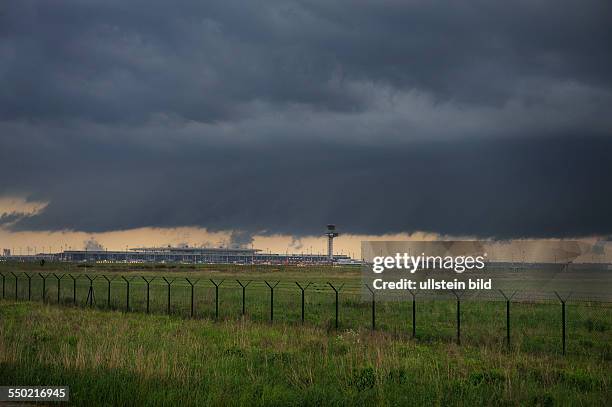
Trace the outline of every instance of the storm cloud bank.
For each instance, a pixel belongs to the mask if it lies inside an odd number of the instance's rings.
[[[219,2],[6,1],[0,7],[0,193],[49,203],[37,214],[4,220],[15,230],[74,230],[97,232],[144,227],[202,226],[212,230],[236,230],[245,236],[254,233],[318,234],[325,223],[338,223],[346,233],[373,234],[421,230],[447,234],[504,237],[580,236],[612,233],[610,177],[612,170],[612,29],[612,7],[608,1],[493,3],[489,2],[319,1]]]

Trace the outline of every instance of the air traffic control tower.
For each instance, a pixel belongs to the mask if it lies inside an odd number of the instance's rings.
[[[333,240],[334,238],[339,236],[340,235],[336,232],[336,228],[334,224],[328,224],[327,227],[327,231],[325,234],[328,238],[328,257],[330,262],[333,262],[334,258],[333,251]]]

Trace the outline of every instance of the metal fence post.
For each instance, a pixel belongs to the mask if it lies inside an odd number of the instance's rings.
[[[154,280],[156,278],[154,277],[149,280],[148,280],[143,276],[140,277],[146,282],[146,312],[149,313],[150,311],[150,282]]]
[[[376,330],[376,321],[375,302],[375,292],[366,284],[364,284],[365,286],[370,292],[372,296],[372,329],[373,331]]]
[[[46,302],[46,280],[49,276],[48,274],[38,273],[39,277],[41,278],[43,283],[42,286],[42,297],[43,303]],[[43,276],[44,274],[44,278]]]
[[[59,276],[55,273],[53,273],[53,275],[57,280],[57,303],[60,304],[61,300],[61,280],[65,275],[66,274],[61,274],[63,275]]]
[[[562,354],[565,355],[566,353],[566,302],[569,298],[571,296],[571,292],[564,300],[555,290],[555,294],[561,303],[562,309],[562,320],[561,318],[562,326]]]
[[[191,288],[191,304],[190,317],[193,318],[194,316],[194,289],[195,283],[196,285],[199,280],[199,279],[194,280],[193,282],[191,281],[187,278],[184,279],[190,284]]]
[[[166,277],[162,277],[162,279],[166,282],[167,286],[167,314],[170,315],[171,307],[171,285],[175,280],[175,278],[174,278],[170,280],[166,279]]]
[[[242,316],[244,316],[246,312],[246,308],[245,304],[246,300],[246,288],[251,282],[251,280],[247,281],[246,284],[243,284],[240,280],[236,280],[238,284],[242,287]]]
[[[461,299],[457,298],[457,344],[461,345],[461,339],[460,335],[461,331],[461,327],[460,308],[460,300]]]
[[[299,282],[295,282],[296,285],[300,288],[301,292],[301,323],[304,324],[305,320],[305,291],[312,283],[310,282],[305,286],[304,287],[299,284]]]
[[[109,279],[106,275],[102,275],[102,276],[107,282],[107,308],[110,308],[111,300],[111,283],[115,278],[115,276],[111,276],[113,277]]]
[[[126,283],[126,312],[130,312],[130,282],[134,280],[137,276],[131,276],[128,278],[124,277],[126,276],[121,276],[121,277]]]
[[[91,308],[95,302],[95,295],[93,285],[93,281],[94,281],[99,277],[97,276],[96,276],[92,278],[88,275],[86,273],[85,277],[89,280],[90,284],[89,286],[88,293],[86,301],[86,305],[89,305]]]
[[[219,287],[223,282],[225,280],[221,280],[218,284],[212,279],[209,279],[214,286],[215,288],[215,319],[218,320],[219,316]]]
[[[2,272],[0,272],[0,274],[2,277],[2,297],[4,300],[5,296],[5,274]]]
[[[456,324],[457,330],[457,334],[456,341],[459,346],[461,343],[461,323],[460,302],[460,294],[459,296],[455,290],[452,291],[456,298],[456,316],[457,326]]]
[[[125,275],[120,277],[126,282],[126,312],[129,312],[129,308],[130,290],[130,280],[126,279]]]
[[[18,298],[18,277],[16,273],[12,272],[11,273],[15,279],[15,300],[19,299]]]
[[[70,276],[73,281],[73,305],[76,305],[76,279],[73,275],[69,273],[68,275]]]
[[[31,279],[33,275],[27,274],[29,273],[24,272],[28,279],[28,301],[32,300],[31,299]]]
[[[266,281],[264,281],[266,285],[270,288],[270,322],[273,322],[274,300],[274,288],[278,285],[279,281],[276,281],[273,285]]]
[[[332,288],[335,293],[335,328],[338,329],[339,323],[339,292],[342,288],[344,285],[344,283],[337,288],[332,285],[331,283],[327,282],[328,285]]]
[[[564,300],[562,303],[562,352],[564,356],[566,353],[566,308],[565,306],[566,304]]]
[[[506,342],[509,349],[511,343],[510,322],[510,301],[506,299]]]
[[[415,339],[416,337],[416,294],[411,290],[409,290],[410,293],[412,297],[412,338]]]
[[[513,294],[508,297],[501,289],[499,291],[505,299],[506,301],[506,339],[507,347],[510,348],[511,343],[510,316],[510,302],[517,292],[518,291],[514,291]]]

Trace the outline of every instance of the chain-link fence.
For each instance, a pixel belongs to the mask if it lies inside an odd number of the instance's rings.
[[[517,350],[581,354],[600,357],[605,360],[612,359],[612,303],[577,300],[550,293],[535,301],[518,293],[500,293],[478,299],[453,295],[443,300],[407,293],[404,301],[377,301],[375,292],[366,287],[371,295],[367,301],[363,295],[364,286],[354,281],[303,281],[217,278],[164,276],[145,276],[90,273],[49,273],[1,272],[2,299],[40,301],[56,304],[135,312],[173,315],[189,318],[207,318],[219,320],[243,318],[261,322],[316,325],[331,330],[371,330],[421,341],[443,341],[505,347]]]

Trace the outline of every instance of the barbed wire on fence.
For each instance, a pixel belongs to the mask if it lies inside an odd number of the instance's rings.
[[[139,309],[145,304],[145,313],[151,313],[152,288],[157,294],[166,291],[166,314],[172,315],[172,292],[183,289],[189,291],[189,318],[196,318],[198,314],[196,289],[212,289],[214,293],[214,320],[219,320],[221,315],[220,304],[227,304],[228,309],[239,302],[240,306],[236,316],[244,317],[255,314],[247,312],[247,292],[268,292],[268,299],[261,293],[251,305],[260,311],[269,300],[269,322],[274,324],[275,306],[275,292],[285,294],[284,299],[291,298],[299,301],[299,320],[302,325],[306,322],[307,304],[313,307],[332,302],[334,306],[333,328],[352,327],[351,323],[342,323],[341,304],[353,310],[359,317],[361,306],[370,307],[370,329],[375,332],[379,327],[377,323],[377,292],[367,284],[347,281],[315,281],[271,280],[252,278],[248,280],[205,279],[194,277],[179,277],[127,275],[112,275],[88,273],[17,273],[12,271],[8,273],[0,272],[2,280],[2,298],[7,299],[7,291],[12,279],[15,300],[33,300],[33,281],[40,290],[36,297],[48,304],[49,277],[55,277],[56,304],[65,304],[61,283],[67,277],[72,280],[72,298],[68,297],[74,306],[81,304],[91,307],[97,306],[95,294],[96,288],[104,290],[97,282],[106,282],[106,309],[120,309],[121,302],[113,301],[113,287],[125,290],[124,311],[129,312]],[[462,339],[462,302],[477,299],[503,301],[505,306],[504,320],[505,330],[504,343],[511,348],[511,303],[535,303],[560,304],[560,337],[561,353],[566,355],[568,336],[567,305],[573,293],[552,292],[553,296],[521,296],[521,291],[506,292],[499,289],[495,297],[492,292],[484,296],[464,296],[464,292],[450,292],[455,303],[455,341],[460,346]],[[417,338],[417,303],[425,304],[431,300],[430,293],[420,293],[418,297],[414,291],[406,290],[406,308],[411,311],[410,325],[412,338]],[[590,332],[608,332],[612,307],[605,301],[575,302],[602,309],[607,313],[602,322],[591,321],[584,324]],[[77,286],[88,291],[84,301],[79,300]],[[141,296],[136,298],[136,305],[132,306],[131,301],[137,288],[141,288]],[[235,292],[221,301],[220,289]],[[178,307],[175,313],[181,314],[180,300],[187,296],[179,296]],[[19,280],[27,282],[27,294],[22,284]],[[361,301],[350,299],[360,295]],[[284,307],[283,311],[290,313],[289,307]],[[158,295],[154,304],[160,305]],[[340,298],[346,298],[344,304]],[[84,286],[78,281],[85,281]],[[310,304],[305,300],[310,297]],[[542,302],[544,297],[549,302]],[[368,293],[367,298],[362,295]]]

